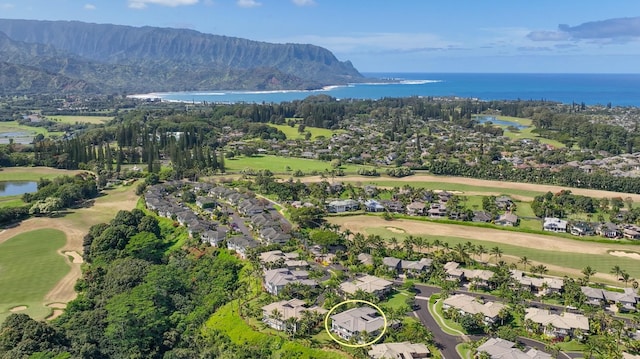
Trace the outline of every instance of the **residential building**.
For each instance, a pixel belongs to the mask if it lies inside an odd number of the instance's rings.
[[[379,202],[375,200],[371,199],[364,202],[365,210],[368,212],[381,212],[385,211],[385,207]]]
[[[340,213],[350,211],[354,211],[360,209],[360,205],[357,201],[350,199],[346,200],[342,200],[332,201],[327,205],[327,211],[331,213]]]
[[[443,308],[455,308],[462,314],[482,314],[484,318],[483,321],[487,324],[494,324],[498,318],[500,311],[506,307],[504,304],[496,302],[490,302],[490,301],[483,303],[479,302],[475,297],[464,294],[456,294],[446,298],[443,302]]]
[[[387,280],[371,275],[364,275],[356,278],[352,281],[348,281],[340,284],[340,290],[347,295],[354,295],[359,290],[381,297],[385,296],[389,292],[391,291],[393,283]]]
[[[530,320],[535,323],[539,324],[544,334],[553,337],[563,338],[566,337],[576,337],[576,331],[581,331],[586,334],[589,330],[589,319],[584,315],[566,312],[559,315],[557,314],[550,314],[549,310],[537,308],[526,308],[525,321]]]
[[[606,238],[619,238],[623,235],[619,228],[615,223],[609,222],[604,222],[606,223],[602,223],[596,227],[596,234],[597,234]]]
[[[418,216],[424,215],[426,206],[425,203],[416,201],[407,205],[406,208],[407,214],[412,215],[420,215]]]
[[[476,349],[479,353],[483,352],[488,354],[493,359],[550,359],[553,357],[549,354],[532,348],[525,352],[522,351],[515,347],[515,343],[510,341],[499,338],[490,338]]]
[[[242,236],[237,236],[227,239],[227,248],[230,250],[234,250],[242,259],[246,259],[247,253],[249,250],[258,246],[258,243],[254,240],[248,237]]]
[[[308,272],[300,270],[301,271],[292,270],[285,268],[280,268],[276,269],[268,270],[264,272],[264,287],[269,294],[278,295],[284,288],[287,284],[297,283],[313,287],[317,287],[317,281],[308,278]]]
[[[640,302],[640,297],[633,288],[625,288],[623,292],[612,291],[604,289],[582,286],[581,289],[582,293],[587,297],[587,304],[598,306],[602,306],[606,304],[617,304],[620,311],[637,311],[636,305]]]
[[[391,343],[375,344],[371,346],[371,350],[369,350],[368,355],[373,359],[416,359],[429,358],[431,353],[425,344],[418,344],[407,342],[402,342],[400,343]]]
[[[572,235],[581,236],[590,236],[594,234],[594,230],[590,223],[586,222],[575,222],[570,224],[570,230],[569,230]]]
[[[556,232],[559,233],[563,233],[567,232],[568,222],[565,220],[553,217],[548,217],[544,218],[543,226],[543,230],[546,231]]]
[[[537,292],[536,295],[546,295],[554,293],[560,293],[564,285],[564,280],[560,278],[552,277],[534,277],[528,276],[523,272],[519,270],[511,270],[511,276],[519,285],[523,287],[528,287],[532,291]]]
[[[384,329],[385,321],[381,315],[376,309],[369,307],[357,307],[331,316],[331,331],[335,333],[341,338],[348,341],[355,336],[357,339],[357,336],[364,332],[373,337],[376,337]]]
[[[506,213],[501,215],[500,215],[498,219],[495,222],[496,225],[507,226],[517,226],[519,222],[519,220],[518,216],[512,213]]]
[[[403,274],[407,276],[416,276],[428,272],[432,264],[432,259],[427,258],[423,258],[419,261],[414,261],[402,260],[397,258],[391,257],[383,257],[383,263],[388,269],[397,273],[398,274]]]
[[[315,306],[307,308],[304,301],[296,299],[281,301],[272,303],[262,307],[263,313],[263,322],[275,329],[281,331],[286,330],[286,321],[291,318],[301,319],[302,313],[306,311],[311,311],[320,314],[326,314],[328,310]],[[293,330],[294,332],[298,330],[297,325]]]

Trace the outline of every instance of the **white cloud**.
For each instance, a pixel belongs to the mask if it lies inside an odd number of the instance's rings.
[[[92,4],[85,4],[84,7],[85,10],[95,10],[96,8],[96,6]]]
[[[446,50],[460,49],[463,45],[459,43],[445,40],[437,35],[428,33],[367,33],[363,34],[354,34],[350,36],[334,36],[326,37],[315,35],[298,36],[282,39],[266,39],[264,40],[282,43],[288,42],[293,43],[308,43],[324,47],[334,52],[343,53],[366,52],[376,53],[383,52],[410,52],[431,51],[435,49]]]
[[[148,4],[174,7],[188,5],[192,5],[197,4],[200,0],[129,0],[129,7],[135,9],[142,9],[146,8]]]
[[[10,10],[14,8],[15,6],[14,4],[10,3],[0,3],[0,9],[6,10]]]
[[[254,0],[238,0],[237,3],[238,7],[249,8],[257,7],[262,5],[261,3]]]
[[[312,6],[316,5],[316,2],[313,0],[292,0],[293,3],[297,6]]]

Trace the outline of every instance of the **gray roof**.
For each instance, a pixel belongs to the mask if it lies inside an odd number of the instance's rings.
[[[331,316],[332,324],[348,330],[351,332],[361,332],[365,331],[369,333],[375,332],[384,327],[385,323],[383,318],[376,309],[369,307],[357,307]]]

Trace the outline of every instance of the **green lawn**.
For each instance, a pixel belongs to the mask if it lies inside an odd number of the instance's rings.
[[[300,358],[319,359],[324,358],[333,359],[348,358],[348,355],[326,349],[314,348],[309,348],[309,342],[304,340],[297,340],[289,341],[277,334],[270,334],[256,330],[245,322],[238,314],[238,301],[234,300],[217,310],[209,319],[204,326],[202,334],[206,339],[209,335],[210,331],[217,330],[222,332],[229,336],[232,342],[253,348],[273,348],[273,353],[272,358],[291,358],[295,357]]]
[[[49,120],[72,124],[79,123],[102,124],[108,122],[114,118],[111,116],[82,116],[60,115],[56,115],[54,116],[46,116]]]
[[[442,301],[438,299],[440,299],[440,294],[434,295],[429,299],[428,309],[436,321],[443,331],[449,334],[454,336],[463,335],[464,333],[462,326],[458,323],[444,318],[442,310]]]
[[[373,178],[365,183],[363,180],[363,185],[372,184],[384,187],[400,187],[407,185],[417,188],[423,188],[435,190],[460,191],[464,193],[467,192],[512,195],[518,195],[532,198],[538,195],[544,194],[543,192],[535,191],[512,189],[496,187],[492,187],[478,186],[454,183],[442,182],[436,182],[404,181],[401,182],[392,180],[387,177],[381,177],[378,179]],[[346,182],[350,181],[348,176],[341,179],[341,180]]]
[[[0,208],[9,207],[19,207],[25,205],[25,203],[21,200],[22,195],[16,195],[12,196],[4,196],[0,197]]]
[[[225,159],[225,165],[228,172],[238,172],[245,169],[262,170],[269,170],[275,174],[291,174],[298,169],[308,175],[312,171],[324,172],[326,170],[332,171],[332,165],[328,162],[319,160],[277,156],[267,155],[258,155],[250,157],[243,156],[232,159]],[[341,167],[346,173],[355,174],[361,166],[353,165],[345,165]],[[287,166],[291,170],[287,172]]]
[[[20,124],[16,121],[5,121],[0,123],[0,137],[2,133],[11,132],[24,132],[30,135],[34,136],[38,134],[42,134],[45,136],[57,136],[62,135],[62,132],[49,132],[46,128],[42,127],[35,127],[23,125]]]
[[[621,257],[605,254],[591,254],[563,252],[551,250],[547,250],[536,247],[535,243],[531,243],[531,247],[522,247],[514,245],[509,245],[490,241],[492,240],[478,240],[447,236],[434,236],[424,232],[423,236],[432,242],[437,239],[443,242],[448,242],[452,248],[458,243],[463,243],[470,242],[475,245],[482,245],[486,248],[497,246],[501,248],[505,255],[509,255],[517,257],[527,256],[530,260],[543,263],[581,270],[587,266],[590,266],[598,272],[603,273],[609,273],[613,266],[618,265],[629,273],[633,278],[640,278],[640,267],[637,260],[629,258]],[[366,234],[373,234],[382,236],[384,238],[396,237],[400,240],[406,237],[406,234],[392,232],[382,227],[366,228]],[[562,275],[565,273],[555,273],[551,272],[551,274],[557,274]],[[485,261],[490,257],[485,254]],[[586,245],[583,243],[576,243],[576,245]]]
[[[41,178],[51,179],[57,177],[65,175],[71,176],[84,171],[74,170],[63,170],[46,167],[11,167],[9,168],[4,168],[0,169],[0,178],[4,181],[37,181]]]
[[[397,309],[406,306],[406,299],[415,296],[415,295],[406,291],[398,290],[385,301],[380,303],[381,306]]]
[[[51,229],[42,229],[19,234],[0,244],[0,322],[8,315],[11,308],[24,305],[29,307],[21,313],[26,313],[37,319],[43,319],[52,311],[43,302],[45,296],[59,280],[69,272],[70,268],[63,256],[55,252],[66,244],[66,237],[62,231]]]
[[[298,124],[296,124],[294,128],[288,125],[279,125],[269,124],[269,126],[276,128],[281,131],[286,135],[287,139],[304,139],[304,132],[310,132],[312,137],[310,138],[314,139],[319,136],[323,136],[326,138],[330,138],[334,134],[338,133],[345,132],[344,130],[333,130],[321,128],[313,127],[305,127],[303,133],[298,132]]]

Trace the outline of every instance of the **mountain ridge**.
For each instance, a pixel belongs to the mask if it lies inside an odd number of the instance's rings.
[[[207,34],[188,29],[161,28],[147,26],[141,27],[107,24],[94,24],[77,21],[49,21],[0,19],[0,30],[15,43],[0,39],[0,54],[5,59],[15,59],[17,65],[40,67],[45,70],[103,86],[108,91],[137,92],[201,90],[257,90],[312,89],[324,86],[361,82],[365,79],[349,61],[340,61],[327,49],[309,44],[276,44],[220,35]],[[43,67],[42,54],[34,56],[34,52],[44,53],[50,60],[49,67]],[[75,62],[75,72],[59,64]],[[21,47],[14,43],[28,44]]]

